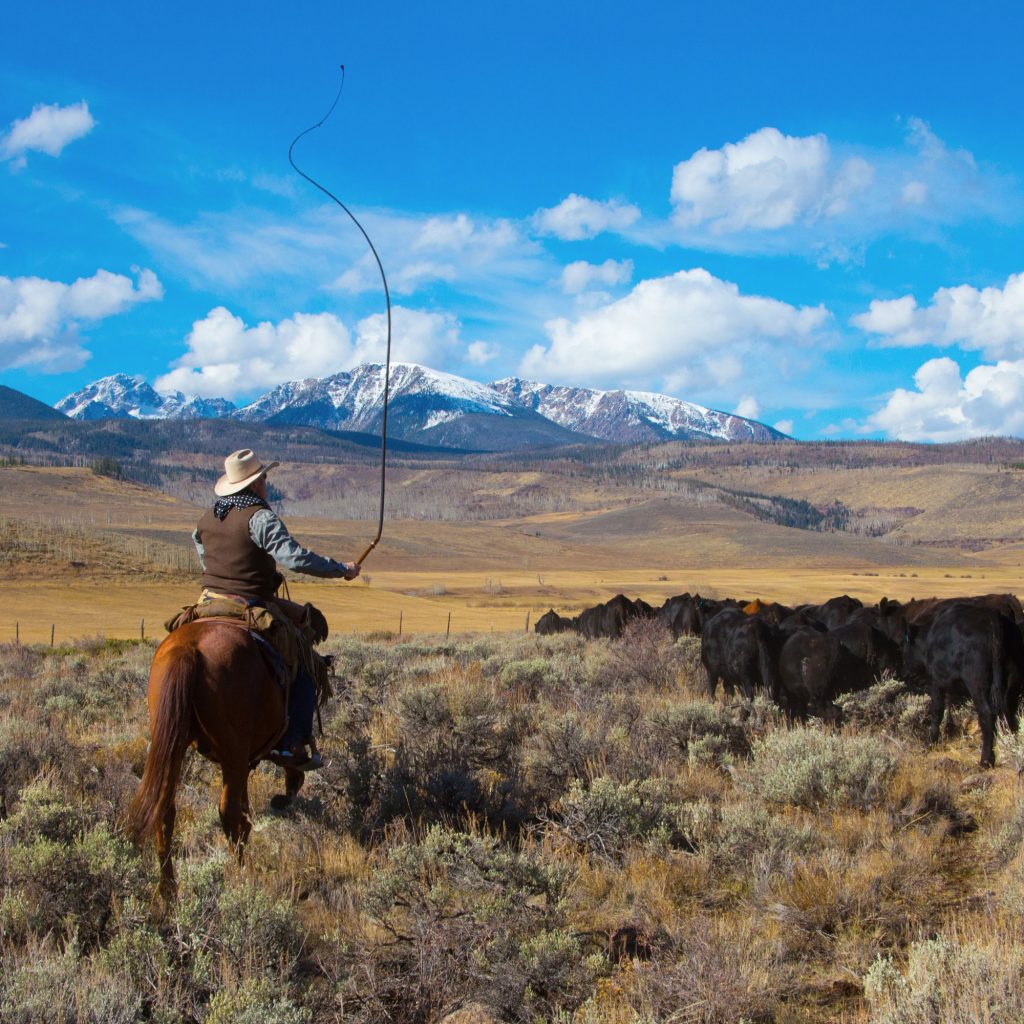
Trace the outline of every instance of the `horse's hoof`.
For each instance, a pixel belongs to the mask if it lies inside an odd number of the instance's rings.
[[[284,794],[277,794],[272,797],[270,803],[271,808],[276,811],[280,811],[284,810],[290,806],[292,802],[292,797]]]

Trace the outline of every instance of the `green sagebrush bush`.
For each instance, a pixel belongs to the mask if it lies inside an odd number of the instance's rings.
[[[29,681],[34,677],[43,661],[43,656],[38,650],[21,644],[9,643],[0,644],[0,684],[15,681]]]
[[[809,807],[844,805],[865,808],[878,802],[896,767],[896,757],[885,740],[875,736],[835,733],[812,727],[800,727],[768,734],[753,745],[753,761],[745,777],[752,790],[768,801]]]
[[[548,1019],[554,1009],[579,1003],[591,979],[575,937],[566,928],[564,900],[569,879],[568,869],[545,862],[535,850],[517,851],[488,836],[472,836],[435,825],[419,843],[403,843],[394,848],[361,899],[364,912],[385,931],[387,938],[361,953],[367,960],[358,974],[371,980],[375,1010],[366,1018],[431,1019],[455,996],[479,998],[510,1020]],[[369,995],[363,986],[361,1000]]]
[[[69,805],[46,781],[24,790],[17,813],[0,825],[0,875],[5,893],[0,901],[0,926],[5,934],[22,938],[74,928],[87,946],[99,941],[107,931],[115,901],[145,893],[146,882],[136,849],[100,823],[86,828],[84,810]]]
[[[398,693],[395,702],[397,740],[389,773],[390,793],[386,794],[385,817],[411,814],[436,819],[470,814],[481,816],[496,825],[518,825],[524,818],[515,783],[516,768],[515,759],[516,739],[523,729],[522,714],[510,708],[488,689],[467,687],[450,688],[441,683],[410,685]]]
[[[46,946],[38,946],[29,953],[17,954],[9,951],[0,961],[0,1018],[8,1024],[70,1024],[76,1020],[76,994],[79,966],[79,952],[74,942],[68,942],[62,950],[55,949],[52,943]]]
[[[70,774],[78,774],[76,752],[68,747],[67,739],[59,728],[49,728],[41,721],[29,717],[0,716],[0,818],[10,814],[23,789],[45,769],[58,770]]]
[[[941,936],[911,944],[905,970],[900,970],[890,956],[878,956],[864,979],[865,996],[870,1012],[870,1024],[934,1024],[938,1022],[962,1022],[966,1024],[984,1024],[997,1021],[1010,1023],[1024,1020],[1024,963],[1017,948],[999,949],[997,943],[985,944]]]
[[[51,938],[18,951],[8,951],[0,960],[0,1019],[6,1024],[134,1024],[138,1022],[168,1020],[159,1011],[147,1005],[143,994],[131,976],[110,972],[108,963],[98,953],[91,958],[81,956],[77,934],[73,932],[60,945]]]
[[[881,729],[903,736],[924,741],[928,733],[928,715],[929,699],[927,695],[909,692],[902,680],[886,675],[876,684],[865,690],[842,694],[836,698],[836,703],[842,710],[844,722],[853,725]]]
[[[744,726],[736,720],[731,709],[706,701],[688,701],[660,710],[653,715],[651,723],[655,733],[665,741],[669,747],[693,764],[725,764],[750,755],[750,743]]]
[[[761,866],[779,863],[794,856],[806,855],[818,845],[812,825],[798,825],[758,804],[742,802],[723,805],[714,820],[714,825],[696,833],[698,850],[707,854],[714,868],[725,871],[748,871],[757,861]]]
[[[673,848],[694,849],[695,833],[703,830],[708,812],[705,803],[686,805],[672,801],[669,785],[664,780],[654,779],[621,783],[607,777],[595,778],[588,788],[579,781],[574,781],[562,802],[556,825],[564,834],[593,855],[614,862],[621,862],[632,844],[643,843],[666,849]]]
[[[588,766],[600,751],[600,739],[589,732],[576,713],[567,713],[541,722],[538,728],[525,742],[522,753],[522,761],[527,784],[537,799],[546,803],[553,803],[562,798],[572,780],[582,779],[588,775]]]
[[[294,904],[256,883],[227,884],[224,875],[225,862],[222,855],[205,861],[186,863],[182,868],[174,922],[177,953],[188,966],[194,985],[211,990],[217,987],[221,964],[226,965],[236,975],[272,975],[283,978],[293,973],[305,941],[305,934],[299,922]]]
[[[203,1024],[311,1024],[313,1018],[310,1010],[297,1006],[289,996],[281,993],[279,985],[273,983],[270,979],[250,977],[245,979],[236,990],[216,993],[211,1000]]]

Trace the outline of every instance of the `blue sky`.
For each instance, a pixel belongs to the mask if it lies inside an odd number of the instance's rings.
[[[157,386],[245,401],[285,380],[324,375],[382,356],[382,294],[364,242],[342,213],[290,170],[286,156],[290,140],[326,112],[346,64],[345,94],[331,119],[297,146],[297,162],[356,210],[382,255],[396,306],[394,356],[486,381],[514,374],[553,383],[660,391],[776,424],[798,437],[891,437],[938,440],[1024,431],[1024,141],[1020,128],[1022,12],[1012,4],[596,3],[270,4],[88,5],[41,1],[6,9],[0,55],[0,380],[52,403],[90,380],[119,371],[142,374]]]

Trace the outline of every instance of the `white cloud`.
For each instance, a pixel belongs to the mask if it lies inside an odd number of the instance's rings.
[[[633,276],[633,261],[627,260],[617,261],[609,258],[599,265],[583,261],[576,261],[566,266],[562,272],[562,290],[568,294],[578,294],[587,290],[594,283],[610,286],[627,283]]]
[[[757,419],[761,410],[758,400],[753,395],[742,395],[734,410],[735,415],[749,419]]]
[[[33,277],[8,278],[0,276],[0,367],[35,366],[50,372],[77,369],[87,360],[88,354],[78,338],[78,327],[84,322],[98,321],[123,312],[137,303],[162,299],[163,289],[155,274],[148,270],[137,271],[137,281],[100,269],[91,277],[78,279],[70,284]]]
[[[623,232],[633,241],[659,246],[670,244],[740,253],[803,252],[821,265],[862,259],[868,243],[892,233],[934,241],[938,228],[982,218],[1004,223],[1019,221],[1024,210],[1016,183],[989,167],[979,166],[970,153],[946,145],[923,120],[909,118],[901,141],[886,147],[866,147],[827,138],[823,133],[794,137],[768,126],[717,149],[702,148],[674,167],[670,197],[674,208],[670,221],[645,220]]]
[[[275,324],[268,321],[250,327],[224,307],[217,307],[195,323],[185,341],[188,350],[171,371],[154,382],[157,390],[177,390],[206,397],[247,397],[287,381],[327,376],[366,362],[383,362],[386,354],[386,315],[376,314],[357,322],[354,333],[332,313],[298,313]],[[393,308],[393,357],[403,361],[435,364],[460,347],[460,326],[454,317],[397,307]]]
[[[264,278],[299,281],[315,290],[331,288],[354,295],[381,290],[378,267],[363,238],[341,211],[332,205],[318,207],[302,215],[283,216],[256,209],[204,215],[191,224],[173,224],[141,209],[119,209],[115,219],[128,233],[199,284],[239,287]],[[472,218],[463,213],[441,216],[430,216],[375,210],[358,214],[383,261],[392,293],[409,296],[437,284],[456,286],[469,293],[489,298],[499,284],[540,281],[551,275],[551,260],[518,226],[505,219]]]
[[[1024,357],[1024,273],[1010,275],[1004,286],[979,289],[966,285],[938,289],[927,306],[919,307],[914,297],[909,295],[897,299],[872,301],[867,312],[854,316],[850,323],[877,337],[882,347],[911,347],[928,344],[943,346],[957,345],[963,349],[981,351],[987,359]]]
[[[482,366],[496,358],[500,353],[500,347],[494,344],[482,341],[474,341],[467,346],[467,358],[470,363],[477,366]]]
[[[393,359],[435,366],[444,363],[448,357],[461,353],[460,324],[456,318],[448,314],[424,312],[399,306],[393,308]],[[366,317],[357,324],[356,337],[351,366],[367,362],[383,362],[386,354],[386,315],[381,313]]]
[[[9,130],[0,143],[0,152],[17,169],[25,165],[27,153],[34,151],[57,157],[69,143],[86,135],[96,125],[86,103],[82,102],[64,107],[44,104],[36,105],[27,117],[12,122]]]
[[[544,235],[552,235],[563,240],[580,240],[594,237],[604,231],[621,231],[633,225],[640,217],[640,211],[637,206],[616,200],[598,201],[572,193],[553,208],[541,209],[534,214],[533,223],[535,230]]]
[[[829,319],[824,307],[795,307],[774,299],[741,294],[738,287],[699,268],[640,282],[626,297],[580,315],[575,321],[560,317],[546,323],[550,344],[533,346],[520,363],[521,375],[537,379],[617,386],[634,385],[648,387],[659,381],[670,390],[721,388],[738,398],[734,384],[750,377],[757,367],[778,373],[792,348],[810,343]]]
[[[784,434],[792,436],[794,428],[794,421],[791,419],[783,419],[778,421],[774,424],[774,428]]]
[[[685,226],[707,225],[714,234],[788,227],[798,221],[839,214],[846,209],[849,199],[870,186],[873,176],[872,167],[861,158],[851,158],[835,167],[826,137],[821,134],[804,137],[788,136],[771,127],[762,128],[737,143],[728,143],[719,150],[702,149],[674,167],[671,194],[677,222]]]
[[[926,361],[914,375],[915,390],[898,389],[890,395],[884,407],[869,418],[860,431],[882,431],[890,438],[903,440],[945,442],[983,436],[1002,435],[1024,436],[1024,360],[1005,361],[977,366],[962,379],[959,365],[947,356]]]
[[[923,182],[915,180],[913,181],[908,181],[903,187],[900,194],[901,201],[906,206],[919,206],[924,204],[928,198],[928,186]]]

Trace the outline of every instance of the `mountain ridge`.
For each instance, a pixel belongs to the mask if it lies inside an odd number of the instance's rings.
[[[413,363],[392,363],[389,385],[389,435],[434,446],[493,451],[602,442],[623,443],[669,440],[706,440],[766,442],[788,439],[784,434],[760,422],[658,393],[618,389],[610,391],[547,384],[510,377],[486,384]],[[231,418],[245,422],[300,425],[332,430],[379,433],[383,419],[384,365],[369,363],[325,377],[290,381],[277,386],[240,408],[225,399],[206,399],[177,392],[159,393],[140,376],[115,374],[92,383],[59,401],[55,408],[74,419],[132,418],[137,419]]]

